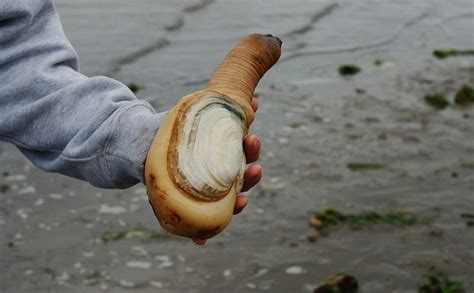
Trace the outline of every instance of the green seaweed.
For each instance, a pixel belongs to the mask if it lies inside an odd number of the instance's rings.
[[[434,108],[440,110],[444,109],[449,106],[449,103],[445,96],[440,94],[429,94],[431,95],[426,95],[424,98],[425,102]]]
[[[379,134],[377,137],[379,140],[387,140],[387,135],[384,133]]]
[[[297,129],[304,125],[304,123],[300,122],[294,122],[290,124],[290,127],[294,129]]]
[[[385,61],[384,61],[381,59],[375,59],[374,61],[374,65],[377,66],[381,66],[383,65]]]
[[[10,190],[10,186],[7,184],[1,184],[0,187],[0,192],[3,193],[4,193]]]
[[[385,166],[384,164],[376,163],[372,163],[356,162],[352,162],[347,164],[347,168],[351,170],[352,171],[364,171],[377,170],[385,168]]]
[[[454,100],[456,104],[464,106],[470,104],[474,103],[474,88],[471,87],[467,85],[463,85],[460,90],[456,93],[455,100]]]
[[[362,138],[363,136],[359,134],[349,134],[346,136],[350,139],[356,141],[354,140],[358,140]]]
[[[314,213],[312,221],[309,222],[318,229],[324,229],[333,226],[337,226],[343,224],[349,225],[353,228],[360,228],[362,227],[380,224],[385,224],[397,226],[407,226],[424,223],[412,214],[404,212],[397,212],[382,214],[372,211],[362,212],[358,214],[352,214],[346,213],[333,209],[326,209],[325,211]]]
[[[433,56],[434,56],[439,59],[444,59],[449,57],[453,57],[463,55],[474,55],[474,50],[466,50],[448,49],[435,49],[433,52]]]
[[[474,162],[464,162],[466,163],[461,163],[461,167],[467,169],[474,169]]]
[[[137,226],[138,227],[129,228],[121,231],[115,232],[107,232],[103,234],[101,238],[103,243],[107,243],[124,239],[133,238],[147,239],[156,240],[165,240],[174,239],[175,237],[171,235],[158,233],[150,229],[145,228]]]
[[[427,279],[427,283],[418,286],[418,293],[465,293],[464,284],[461,282],[451,280],[449,276],[445,273],[441,272],[434,272],[425,276]]]
[[[359,67],[355,65],[345,64],[346,65],[341,65],[338,70],[340,75],[346,76],[349,75],[354,75],[360,72],[361,71],[360,67]]]
[[[335,274],[337,275],[332,275],[327,278],[323,283],[317,286],[313,291],[313,293],[357,293],[359,288],[359,284],[357,279],[351,275],[341,274]]]

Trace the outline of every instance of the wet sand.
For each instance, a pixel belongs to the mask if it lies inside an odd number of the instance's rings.
[[[296,6],[291,1],[282,1],[281,6],[269,8],[261,2],[252,5],[245,1],[231,5],[216,1],[164,3],[159,7],[154,3],[128,4],[124,1],[98,3],[83,0],[76,3],[57,1],[66,31],[79,52],[83,72],[87,74],[105,74],[126,82],[135,82],[143,88],[136,95],[149,101],[159,110],[168,109],[179,97],[202,87],[214,67],[237,39],[254,30],[274,33],[283,37],[285,51],[280,64],[269,73],[257,90],[261,97],[261,107],[251,131],[261,136],[263,147],[260,163],[264,166],[264,180],[249,193],[251,203],[226,231],[201,248],[187,240],[171,236],[160,229],[148,204],[144,185],[121,191],[95,189],[86,183],[36,169],[11,145],[0,143],[0,183],[5,187],[0,194],[0,292],[308,292],[330,274],[342,272],[357,276],[363,292],[415,292],[423,277],[433,267],[465,283],[467,293],[474,290],[474,230],[461,215],[474,213],[474,107],[449,106],[446,110],[435,110],[424,102],[424,95],[439,92],[450,99],[463,84],[474,85],[474,63],[471,56],[438,60],[431,56],[431,50],[440,47],[473,48],[466,25],[473,22],[466,10],[469,1],[460,1],[451,7],[439,1],[422,1],[416,4],[381,2],[376,5],[368,0],[356,4],[308,1]],[[323,237],[308,225],[308,218],[315,210],[334,208],[347,212],[376,211],[381,213],[403,211],[432,219],[431,223],[406,227],[377,226],[356,230],[342,227]],[[339,64],[357,64],[363,71],[352,77],[340,77],[337,72]],[[371,163],[383,166],[376,170],[350,170],[350,163]],[[125,231],[124,238],[104,242],[107,237]],[[377,57],[385,61],[380,67],[373,64]],[[135,226],[145,230],[133,233]]]

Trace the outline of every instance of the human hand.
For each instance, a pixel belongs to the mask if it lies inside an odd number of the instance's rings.
[[[257,184],[260,180],[262,176],[262,166],[256,163],[252,165],[259,157],[260,153],[261,143],[259,139],[256,135],[247,135],[244,139],[243,145],[247,164],[251,164],[247,168],[244,175],[244,183],[241,191],[245,192]],[[248,202],[247,196],[239,195],[236,198],[234,209],[234,215],[239,214],[246,206]],[[259,105],[257,99],[253,98],[251,104],[252,108],[256,113]],[[195,244],[199,245],[203,245],[206,243],[206,239],[192,239]]]

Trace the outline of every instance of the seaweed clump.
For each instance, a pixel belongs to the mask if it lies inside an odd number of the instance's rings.
[[[380,214],[374,211],[362,212],[358,214],[352,214],[346,213],[333,209],[326,209],[323,211],[314,213],[311,217],[309,222],[311,226],[319,230],[322,230],[344,224],[348,225],[354,229],[379,224],[386,224],[398,226],[407,226],[419,223],[419,220],[412,214],[404,212],[397,212],[384,214]]]
[[[116,232],[105,232],[101,238],[103,243],[108,243],[114,241],[131,238],[135,238],[155,240],[161,240],[174,238],[172,236],[165,234],[161,234],[149,229],[141,227],[135,227]]]
[[[347,164],[347,168],[352,171],[362,171],[377,170],[385,168],[385,166],[384,164],[376,163],[370,163],[356,162],[352,162]]]
[[[433,56],[434,56],[439,59],[444,59],[449,57],[453,57],[463,55],[474,55],[474,50],[466,50],[448,49],[435,49],[433,52]]]
[[[350,75],[354,75],[360,72],[361,71],[360,67],[359,67],[355,65],[345,64],[347,65],[341,65],[338,70],[340,75],[346,76]]]
[[[384,60],[380,59],[375,59],[374,61],[374,65],[377,66],[381,66],[385,63]]]
[[[354,277],[350,275],[342,274],[335,274],[337,275],[332,275],[327,278],[323,283],[317,286],[313,291],[313,293],[357,293],[359,288],[358,280]]]
[[[441,272],[434,272],[425,276],[427,279],[427,283],[418,286],[418,293],[466,293],[463,283],[461,282],[451,280],[449,276],[445,273]]]
[[[474,88],[471,87],[467,85],[464,85],[456,94],[455,99],[455,103],[462,106],[466,106],[466,105],[474,103]]]
[[[426,95],[424,98],[425,102],[434,108],[440,110],[444,109],[449,106],[449,103],[445,96],[440,94],[432,94],[430,95]]]
[[[10,186],[6,184],[0,184],[0,193],[4,193],[10,190]]]

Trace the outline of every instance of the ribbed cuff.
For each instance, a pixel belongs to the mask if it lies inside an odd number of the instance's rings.
[[[138,102],[124,110],[120,115],[113,131],[106,144],[104,154],[105,161],[110,174],[110,183],[115,188],[127,188],[140,182],[144,183],[144,163],[153,140],[167,113],[155,113],[154,109],[145,101],[138,101]]]

